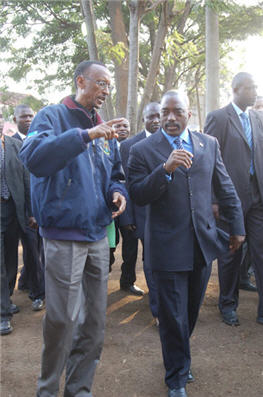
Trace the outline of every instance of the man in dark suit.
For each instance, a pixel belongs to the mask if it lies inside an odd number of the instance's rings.
[[[140,239],[144,247],[145,208],[137,206],[133,201],[129,201],[125,212],[121,215],[120,220],[122,225],[126,225],[119,227],[122,233],[123,241],[122,254],[123,252],[124,261],[122,265],[122,273],[120,282],[121,288],[127,284],[126,280],[132,282],[134,282],[136,278],[135,268],[137,259],[138,249],[138,240]],[[150,136],[158,130],[160,126],[160,103],[153,102],[146,105],[143,111],[143,120],[145,128],[144,130],[132,137],[121,143],[120,150],[121,158],[124,171],[127,179],[128,173],[128,160],[130,149],[134,144]],[[158,325],[158,306],[156,290],[153,278],[150,263],[146,262],[143,254],[143,264],[145,276],[149,292],[149,301],[152,314]]]
[[[130,196],[139,205],[147,205],[145,232],[145,255],[149,256],[153,271],[157,288],[159,301],[159,327],[164,363],[166,371],[165,381],[169,389],[168,397],[187,397],[185,386],[189,378],[190,362],[190,351],[189,338],[193,331],[205,292],[211,270],[211,263],[217,257],[220,250],[236,250],[244,240],[244,228],[241,205],[231,180],[224,167],[216,139],[197,132],[191,132],[186,128],[190,115],[187,98],[174,91],[168,91],[161,100],[161,129],[146,140],[141,141],[131,148],[128,164],[128,180]],[[230,237],[226,244],[222,244],[218,234],[212,210],[212,186],[216,191],[221,209],[229,220],[230,228]]]
[[[13,314],[19,311],[18,307],[11,302],[10,298],[14,289],[17,271],[18,256],[17,247],[18,237],[20,233],[24,234],[27,226],[33,222],[31,215],[30,194],[29,174],[24,168],[18,154],[23,143],[11,137],[2,135],[2,128],[0,129],[1,137],[1,321],[0,334],[3,335],[11,333],[13,329],[10,323],[10,320]]]
[[[263,127],[258,112],[252,110],[248,111],[247,107],[252,106],[256,100],[256,86],[252,76],[243,72],[237,74],[232,80],[233,102],[225,107],[212,112],[207,115],[204,132],[217,138],[221,149],[224,164],[233,182],[242,204],[248,245],[254,267],[259,300],[257,315],[257,322],[263,325],[263,206],[263,169],[262,165],[263,141]],[[229,325],[239,325],[239,320],[236,312],[238,305],[238,290],[240,267],[242,256],[241,248],[233,255],[220,257],[218,261],[219,280],[220,286],[219,308],[224,322]],[[215,194],[214,203],[214,209],[219,218],[219,224],[224,230],[228,230],[226,219],[217,211]]]
[[[23,259],[24,265],[22,269],[18,283],[18,289],[23,290],[29,290],[29,296],[32,300],[32,310],[37,311],[44,309],[44,293],[45,289],[44,280],[44,255],[42,238],[39,235],[37,227],[31,227],[27,225],[25,233],[20,236],[23,249]],[[23,142],[27,135],[29,128],[34,116],[34,112],[30,106],[26,104],[21,104],[15,107],[13,120],[17,126],[17,132],[11,137],[18,139]]]

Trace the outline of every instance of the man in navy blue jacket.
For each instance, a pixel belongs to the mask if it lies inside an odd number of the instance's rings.
[[[225,249],[237,250],[244,239],[244,228],[241,205],[231,180],[226,171],[222,161],[217,140],[197,132],[190,132],[186,126],[191,115],[186,98],[174,91],[169,91],[163,97],[161,103],[161,129],[148,138],[132,146],[128,163],[128,182],[131,199],[139,205],[147,205],[145,232],[145,246],[154,274],[159,301],[159,328],[166,374],[165,378],[169,397],[187,397],[185,386],[189,380],[190,361],[190,347],[189,340],[194,328],[210,274],[212,261],[218,256],[218,251],[224,247],[218,235],[212,209],[212,185],[215,189],[222,210],[229,221],[231,239],[225,243]]]
[[[65,98],[62,104],[45,107],[35,116],[20,154],[24,163],[31,173],[32,200],[33,212],[39,226],[44,242],[46,265],[45,273],[46,289],[46,313],[43,325],[44,342],[42,356],[42,366],[38,384],[37,397],[56,397],[59,389],[59,380],[63,370],[66,365],[66,377],[64,397],[91,396],[91,388],[95,370],[103,345],[107,296],[107,284],[109,265],[109,248],[106,233],[106,226],[117,216],[123,212],[126,204],[125,189],[119,181],[124,178],[121,169],[121,162],[115,139],[116,135],[113,127],[120,119],[103,122],[95,110],[100,108],[109,93],[110,85],[110,75],[108,69],[102,63],[95,61],[82,61],[76,69],[74,76],[77,95]]]

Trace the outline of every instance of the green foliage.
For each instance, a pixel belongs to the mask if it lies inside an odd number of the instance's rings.
[[[33,75],[32,71],[37,72],[34,82],[38,89],[39,93],[44,94],[45,90],[51,86],[58,90],[72,86],[72,75],[76,65],[81,61],[89,58],[86,40],[81,31],[83,20],[80,4],[80,0],[8,0],[3,2],[0,18],[0,51],[2,55],[2,59],[10,65],[8,76],[17,81],[29,75]],[[257,6],[241,6],[237,0],[197,0],[193,1],[190,15],[187,20],[182,34],[177,32],[185,5],[185,1],[169,0],[173,9],[173,18],[170,24],[164,46],[162,50],[157,84],[162,91],[167,77],[172,68],[175,76],[173,82],[176,87],[179,81],[184,80],[190,88],[194,86],[195,80],[194,76],[198,75],[201,82],[204,73],[205,57],[205,4],[212,8],[219,14],[220,35],[221,47],[220,52],[222,60],[231,49],[231,40],[244,40],[248,35],[262,33],[263,9],[263,2],[259,1]],[[108,13],[108,0],[93,0],[94,13],[97,25],[96,36],[99,57],[113,70],[113,60],[121,64],[128,56],[128,49],[121,43],[117,43],[114,47],[111,38],[110,21]],[[148,13],[142,18],[140,29],[139,68],[139,88],[142,93],[150,64],[155,36],[157,31],[161,13],[161,4],[155,10]],[[122,9],[127,36],[129,31],[129,14],[128,1],[121,1]]]

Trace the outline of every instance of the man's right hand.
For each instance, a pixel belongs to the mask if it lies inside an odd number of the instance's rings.
[[[118,138],[118,135],[113,127],[113,125],[123,122],[126,118],[118,118],[103,123],[96,126],[88,130],[88,133],[91,140],[95,140],[94,139],[103,137],[104,139],[109,140],[114,138]]]
[[[179,167],[179,166],[183,166],[188,169],[191,167],[192,163],[193,154],[185,150],[180,149],[176,149],[172,151],[165,164],[164,167],[167,173],[171,173],[175,171],[175,169]]]
[[[212,204],[212,208],[213,214],[215,219],[218,220],[220,216],[219,211],[219,205],[217,204]]]

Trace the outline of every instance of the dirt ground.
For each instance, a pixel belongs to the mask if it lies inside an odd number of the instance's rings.
[[[222,323],[217,307],[218,287],[216,264],[214,265],[206,296],[192,340],[192,371],[197,381],[187,386],[188,397],[263,397],[263,327],[255,322],[256,317],[257,293],[241,291],[240,298],[239,315],[241,326],[231,327]],[[121,262],[119,249],[117,250],[116,261],[109,279],[107,324],[104,349],[96,374],[93,389],[94,397],[167,397],[167,389],[164,383],[164,375],[158,329],[154,324],[148,306],[148,295],[137,297],[129,295],[119,289],[120,266]],[[1,381],[1,397],[34,397],[37,377],[40,369],[40,361],[42,338],[41,320],[44,312],[32,312],[30,301],[25,293],[16,290],[12,299],[22,310],[12,318],[14,329],[12,334],[1,337],[1,354],[2,358]],[[141,260],[137,262],[137,285],[147,290],[143,273]],[[63,396],[63,379],[59,396]]]

